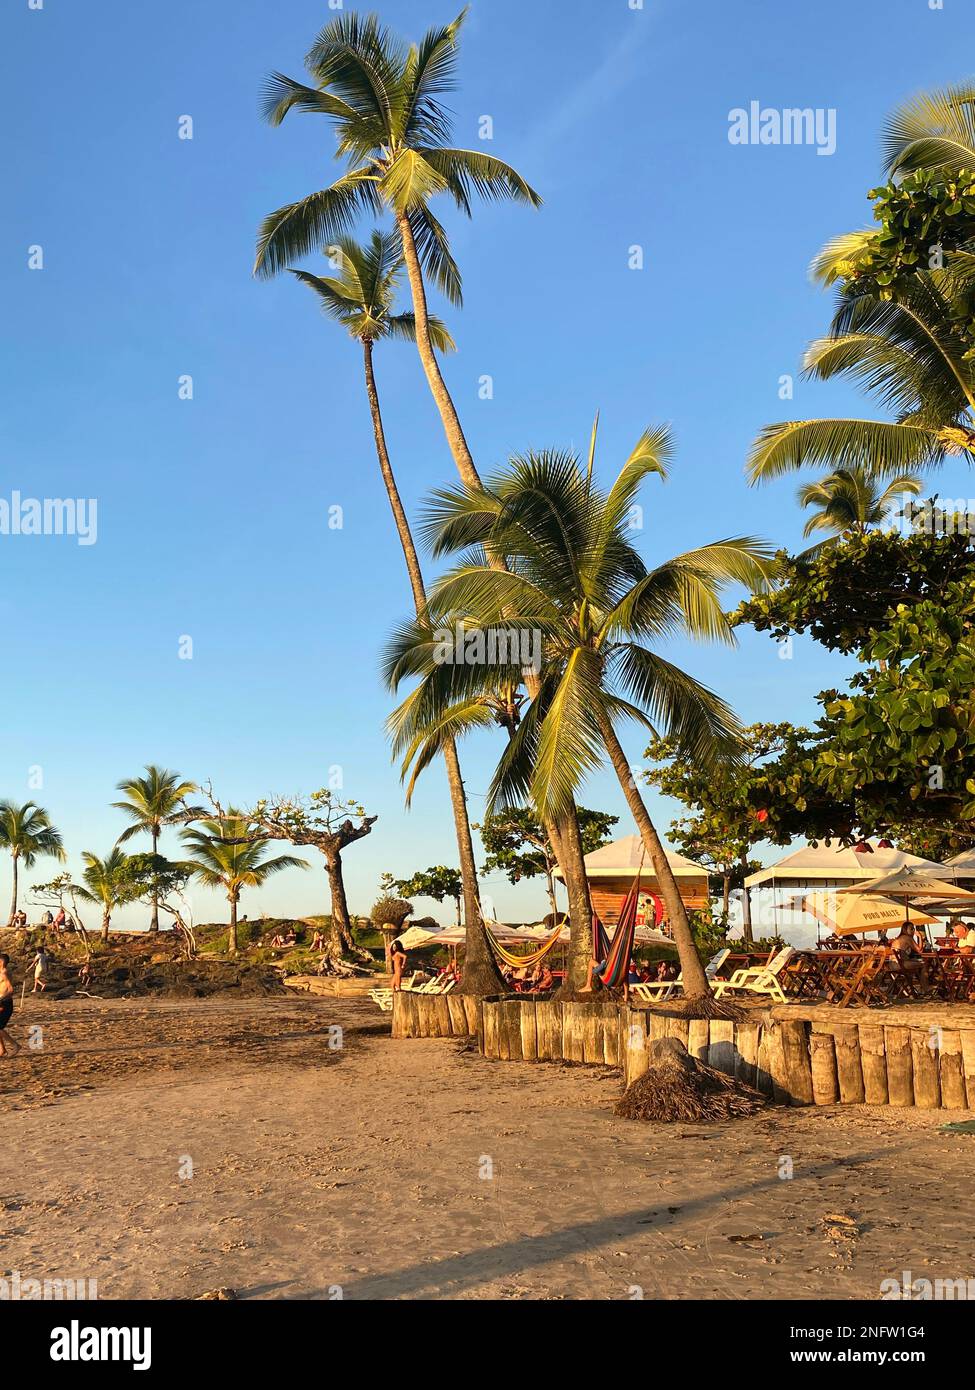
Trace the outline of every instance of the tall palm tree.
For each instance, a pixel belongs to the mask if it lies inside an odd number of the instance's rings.
[[[269,859],[265,858],[267,842],[236,808],[229,808],[225,818],[204,819],[196,826],[183,830],[182,837],[190,856],[185,862],[195,876],[209,888],[224,888],[230,907],[228,950],[231,955],[237,955],[237,908],[243,887],[259,887],[274,874],[290,868],[308,868],[307,862],[291,855],[280,855]]]
[[[267,216],[260,229],[255,266],[257,275],[270,278],[313,250],[333,244],[364,211],[374,216],[388,209],[394,216],[413,299],[417,349],[457,467],[468,486],[477,484],[476,469],[454,404],[441,374],[427,305],[424,271],[453,304],[461,303],[461,279],[444,230],[430,208],[431,199],[445,193],[465,215],[471,216],[473,198],[511,199],[538,207],[542,199],[510,165],[484,152],[451,147],[451,116],[442,98],[456,85],[457,38],[467,13],[466,8],[452,23],[429,30],[419,44],[406,45],[382,26],[376,16],[337,16],[324,27],[304,61],[315,85],[311,87],[274,72],[266,84],[262,113],[272,125],[279,125],[291,109],[327,116],[336,126],[338,157],[348,160],[349,168],[335,183]]]
[[[803,533],[807,537],[824,531],[830,534],[804,553],[809,555],[831,544],[845,534],[862,535],[873,525],[879,525],[887,519],[895,502],[905,494],[916,496],[921,491],[921,481],[914,475],[906,474],[891,480],[884,486],[883,482],[861,469],[853,470],[838,470],[820,479],[801,485],[797,494],[800,505],[805,509],[815,508],[806,522]]]
[[[333,249],[338,265],[334,275],[322,277],[298,269],[292,272],[318,296],[324,312],[343,326],[362,347],[364,374],[378,460],[404,557],[418,618],[425,612],[426,598],[421,566],[389,456],[373,361],[375,343],[390,337],[415,338],[415,316],[410,313],[394,313],[394,303],[403,265],[398,237],[375,230],[365,247],[346,235],[338,238]],[[480,994],[499,992],[503,983],[495,965],[480,918],[476,869],[464,784],[454,741],[446,740],[443,750],[458,843],[467,927],[464,988]],[[437,351],[450,351],[455,343],[439,319],[430,319],[430,333]]]
[[[47,812],[31,801],[19,806],[7,799],[0,802],[0,845],[12,855],[12,897],[8,922],[12,922],[18,908],[18,867],[21,863],[27,868],[31,868],[40,855],[50,855],[63,862],[66,857],[60,833],[54,827]]]
[[[185,779],[177,772],[151,764],[145,766],[145,775],[124,780],[117,784],[117,789],[124,794],[124,799],[112,803],[115,808],[123,811],[132,823],[119,837],[117,843],[122,844],[138,833],[150,833],[153,855],[158,854],[159,838],[164,827],[183,823],[204,813],[203,806],[187,805],[186,799],[200,789],[195,783]],[[159,930],[158,903],[154,896],[150,928],[154,932]]]
[[[896,176],[920,169],[975,169],[975,84],[968,82],[929,92],[921,92],[899,107],[886,124],[883,140],[884,151],[889,173]]]
[[[678,635],[735,642],[719,597],[729,581],[764,588],[771,570],[771,550],[751,538],[734,538],[687,552],[648,571],[633,543],[627,520],[639,488],[649,474],[664,475],[672,446],[667,430],[646,431],[608,492],[599,490],[592,473],[574,454],[546,452],[511,459],[508,469],[482,488],[445,490],[434,494],[425,531],[438,555],[463,552],[466,558],[430,592],[428,624],[410,624],[393,636],[386,658],[386,676],[394,688],[404,677],[420,676],[420,683],[392,717],[390,727],[406,772],[428,761],[446,730],[456,735],[487,722],[478,697],[495,679],[489,664],[437,660],[438,633],[458,621],[490,633],[539,633],[541,648],[537,683],[490,786],[488,808],[529,803],[543,819],[556,819],[574,800],[585,777],[609,755],[659,882],[680,957],[686,989],[698,1008],[709,993],[676,880],[616,732],[618,721],[629,717],[650,728],[658,723],[701,763],[736,756],[741,728],[726,703],[652,648],[655,643]],[[579,940],[573,923],[569,983],[581,984],[592,946],[588,933]],[[501,572],[487,562],[491,552],[504,557],[507,568]]]
[[[103,860],[90,851],[83,851],[82,857],[85,867],[82,874],[84,885],[77,888],[77,895],[86,901],[99,904],[102,909],[102,940],[108,942],[111,916],[117,908],[132,900],[132,883],[130,871],[130,857],[116,844]]]
[[[446,193],[470,217],[473,198],[512,199],[538,207],[542,199],[512,167],[488,154],[449,147],[451,121],[442,97],[455,85],[458,34],[467,13],[466,8],[452,24],[429,30],[419,45],[406,46],[381,27],[376,17],[340,16],[325,26],[305,62],[317,86],[310,87],[276,73],[267,82],[263,113],[274,126],[292,109],[328,116],[337,126],[338,152],[353,167],[336,183],[265,218],[259,237],[254,273],[269,278],[309,251],[332,243],[364,210],[374,214],[390,208],[394,216],[412,294],[417,348],[454,462],[465,486],[477,489],[481,481],[455,406],[440,370],[431,331],[424,272],[453,303],[461,303],[461,280],[443,228],[430,209],[431,198]],[[566,878],[570,916],[581,932],[591,913],[576,808],[567,805],[558,823],[545,825]],[[531,675],[525,680],[529,693],[539,693]],[[490,554],[489,563],[500,570],[504,561]]]

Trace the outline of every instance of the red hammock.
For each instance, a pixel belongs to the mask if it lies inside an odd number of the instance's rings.
[[[621,908],[617,927],[611,943],[604,925],[597,914],[593,913],[593,946],[595,961],[605,963],[603,970],[594,972],[594,978],[598,978],[605,987],[612,988],[624,983],[627,977],[634,945],[642,868],[642,859],[641,866]]]

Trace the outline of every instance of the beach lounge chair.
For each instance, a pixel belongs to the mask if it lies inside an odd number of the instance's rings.
[[[738,969],[729,980],[716,981],[713,987],[716,998],[720,998],[729,991],[739,990],[749,993],[770,996],[777,1002],[786,1003],[786,997],[778,977],[795,952],[792,946],[782,948],[770,962],[763,966]]]
[[[682,987],[682,977],[680,973],[674,980],[642,983],[630,985],[630,992],[645,1003],[659,1002],[669,999],[676,990]],[[712,958],[705,970],[705,976],[714,988],[714,978],[731,953],[730,948],[722,948]]]

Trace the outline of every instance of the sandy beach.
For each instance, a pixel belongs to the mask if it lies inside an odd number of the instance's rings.
[[[190,1002],[30,1002],[17,1018],[16,1037],[40,1022],[44,1048],[0,1064],[0,1104],[6,1117],[0,1183],[4,1267],[25,1277],[97,1279],[99,1297],[195,1298],[227,1288],[241,1298],[446,1299],[877,1298],[881,1280],[911,1269],[916,1277],[970,1277],[973,1273],[968,1215],[950,1196],[964,1190],[974,1140],[938,1132],[952,1113],[860,1108],[777,1109],[728,1125],[645,1126],[612,1116],[620,1078],[604,1068],[491,1063],[453,1041],[390,1041],[387,1018],[358,1000],[223,1000]]]

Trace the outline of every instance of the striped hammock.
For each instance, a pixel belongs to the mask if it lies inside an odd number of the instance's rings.
[[[506,950],[492,933],[486,921],[484,925],[489,944],[502,962],[515,969],[537,965],[544,959],[557,943],[563,928],[563,924],[559,924],[555,929],[551,937],[545,940],[541,946],[535,951],[525,955],[516,955]]]
[[[642,868],[642,861],[634,882],[623,903],[616,930],[611,943],[604,925],[597,914],[593,913],[593,943],[594,957],[597,962],[605,962],[605,968],[594,975],[606,988],[614,988],[624,983],[627,977],[634,945]]]

